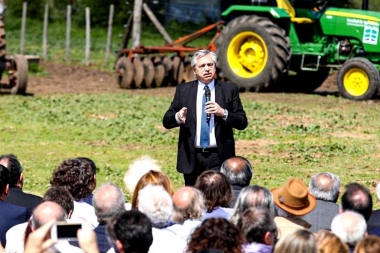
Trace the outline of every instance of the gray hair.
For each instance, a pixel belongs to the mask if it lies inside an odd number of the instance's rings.
[[[194,68],[196,64],[197,60],[198,59],[203,57],[209,54],[211,54],[213,60],[216,66],[217,62],[217,55],[215,53],[208,50],[198,50],[198,51],[194,53],[191,59],[191,67]]]
[[[252,166],[249,161],[245,158],[240,156],[236,156],[228,159],[223,162],[220,168],[220,172],[224,174],[228,179],[230,181],[231,185],[238,185],[244,187],[248,186],[252,177],[253,173],[253,169]]]
[[[364,238],[366,231],[367,227],[366,222],[364,218],[361,214],[351,211],[346,211],[339,214],[334,217],[331,224],[331,231],[336,235],[344,242],[349,244],[354,245],[359,241]]]
[[[109,220],[114,216],[125,211],[125,198],[123,193],[120,188],[111,182],[108,182],[103,184],[98,188],[94,194],[92,202],[94,207],[97,218],[99,223],[105,223]]]
[[[153,227],[159,228],[163,228],[168,226],[171,217],[173,213],[173,203],[171,197],[167,191],[160,185],[148,185],[139,191],[138,196],[138,210],[145,214],[151,221]]]
[[[332,173],[328,172],[322,172],[312,176],[309,185],[309,189],[310,193],[314,195],[317,199],[328,201],[336,201],[336,199],[339,193],[340,184],[340,180],[338,176]],[[328,180],[328,184],[321,181],[324,180]]]
[[[175,223],[181,224],[186,220],[201,220],[206,210],[204,199],[202,192],[195,188],[192,188],[193,193],[194,193],[190,202],[186,207],[182,208],[175,205],[174,204],[174,209],[172,217],[172,221]]]
[[[275,212],[275,207],[272,194],[267,188],[256,185],[252,185],[246,187],[242,189],[238,196],[237,200],[235,204],[233,212],[230,218],[231,222],[236,225],[239,219],[242,215],[248,208],[255,207],[259,206],[268,208],[271,214],[274,218]]]

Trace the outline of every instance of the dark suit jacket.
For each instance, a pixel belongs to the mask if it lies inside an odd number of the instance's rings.
[[[371,231],[375,229],[380,228],[380,209],[373,211],[372,216],[371,214],[370,218],[367,223],[367,233],[368,231],[371,235],[372,234]]]
[[[196,106],[198,81],[192,81],[190,82],[181,84],[176,87],[175,95],[170,107],[166,112],[163,118],[163,126],[168,129],[180,127],[178,143],[177,171],[187,174],[192,172],[194,166],[195,154],[195,146],[194,142],[196,133]],[[247,118],[240,99],[237,86],[226,82],[215,80],[215,101],[223,108],[228,110],[228,116],[226,121],[220,117],[215,117],[215,134],[218,151],[221,162],[231,157],[235,156],[235,142],[233,134],[233,128],[240,130],[246,129],[248,123]],[[186,123],[179,125],[175,118],[175,114],[183,107],[187,107]]]
[[[5,238],[6,233],[9,229],[15,225],[22,223],[28,220],[30,216],[30,214],[26,208],[14,205],[0,200],[0,238],[1,242],[5,249],[6,241],[6,236]]]
[[[11,187],[9,190],[8,196],[5,198],[5,202],[11,203],[11,204],[24,207],[28,209],[29,213],[32,213],[34,208],[41,203],[42,199],[41,197],[23,192],[21,188],[17,187]]]
[[[317,199],[316,207],[309,213],[302,217],[302,218],[313,226],[309,229],[314,233],[321,229],[326,229],[330,230],[331,228],[331,223],[333,219],[339,212],[339,207],[336,203]]]
[[[107,238],[106,231],[106,224],[99,224],[94,230],[95,234],[96,234],[98,246],[100,253],[105,253],[112,247]]]

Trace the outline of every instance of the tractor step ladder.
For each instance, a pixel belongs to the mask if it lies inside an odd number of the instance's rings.
[[[301,69],[301,70],[312,71],[318,71],[320,63],[321,56],[319,55],[306,54],[302,54]],[[305,59],[305,56],[312,56],[317,57],[316,66],[314,68],[306,67],[304,66],[305,62],[304,63]]]

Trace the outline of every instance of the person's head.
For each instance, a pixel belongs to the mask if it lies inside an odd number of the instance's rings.
[[[318,253],[315,237],[313,233],[307,230],[303,229],[298,229],[291,233],[286,236],[277,243],[273,252],[276,253],[299,253],[303,252],[312,253]]]
[[[172,196],[174,192],[174,188],[172,183],[169,177],[163,172],[158,171],[150,170],[140,178],[134,190],[132,198],[132,202],[131,204],[133,209],[137,208],[138,204],[138,197],[139,191],[148,185],[157,185],[161,186],[168,192],[170,196]]]
[[[99,224],[104,224],[114,216],[119,213],[123,212],[125,209],[125,198],[123,193],[120,188],[111,182],[108,182],[103,184],[98,188],[94,194],[92,201]]]
[[[133,161],[128,168],[128,169],[125,174],[123,180],[126,189],[132,196],[133,194],[137,184],[141,177],[150,171],[150,170],[155,171],[161,171],[161,167],[158,162],[158,161],[154,159],[149,156],[145,155]]]
[[[50,201],[45,201],[40,204],[33,210],[32,223],[32,228],[37,229],[54,218],[57,221],[65,221],[67,216],[65,210],[58,204],[54,202]]]
[[[90,165],[91,169],[92,175],[94,178],[94,183],[92,185],[94,191],[96,187],[96,178],[97,168],[95,162],[91,159],[87,157],[77,157],[76,160],[77,158],[80,162],[87,163]]]
[[[209,170],[201,173],[198,177],[194,186],[194,187],[202,192],[204,196],[205,200],[205,204],[208,212],[212,212],[214,210],[219,207],[229,207],[232,196],[232,192],[231,185],[226,176],[218,171]]]
[[[366,222],[364,218],[361,214],[351,211],[346,211],[339,214],[334,217],[331,224],[331,231],[336,235],[344,242],[350,245],[355,245],[359,241],[365,236],[367,227]]]
[[[77,159],[67,159],[62,162],[53,172],[49,183],[53,186],[64,187],[68,190],[75,200],[78,201],[85,198],[91,194],[93,190],[95,183],[95,179],[93,175],[93,170],[91,167],[90,163]]]
[[[2,198],[8,194],[9,186],[9,170],[4,166],[0,164],[0,197]]]
[[[10,188],[11,187],[16,186],[22,187],[23,183],[23,169],[16,155],[12,154],[4,154],[0,156],[0,164],[8,168],[10,176],[9,183]]]
[[[152,225],[150,219],[143,213],[137,210],[131,210],[129,211],[125,211],[120,214],[113,217],[107,224],[106,230],[107,236],[112,243],[115,250],[115,252],[126,253],[130,252],[137,253],[148,253],[150,247],[153,241],[152,229]]]
[[[261,206],[267,208],[272,216],[276,215],[275,214],[275,210],[272,193],[266,188],[256,185],[251,185],[242,189],[239,194],[236,201],[233,212],[230,218],[231,222],[236,225],[239,218],[248,208]]]
[[[181,224],[186,220],[192,220],[201,219],[203,216],[205,211],[205,207],[203,195],[199,190],[192,187],[182,187],[175,192],[172,197],[174,208],[172,218],[172,222]]]
[[[249,161],[245,158],[240,156],[235,156],[224,161],[221,166],[220,168],[220,172],[226,176],[232,185],[236,185],[238,186],[245,187],[249,185],[253,175],[253,170],[252,166]]]
[[[194,72],[194,73],[199,81],[205,84],[209,84],[213,79],[216,71],[217,59],[217,55],[213,52],[206,50],[200,50],[196,52],[192,55],[191,62],[191,67],[193,68]]]
[[[372,235],[368,235],[357,243],[354,250],[354,253],[379,253],[380,251],[380,237]]]
[[[342,242],[342,240],[337,236],[333,233],[331,231],[322,229],[323,230],[319,230],[315,236],[316,236],[316,242],[318,250],[319,253],[349,253],[349,249],[346,243]]]
[[[310,194],[306,185],[300,180],[296,178],[290,178],[283,186],[279,188],[275,188],[271,190],[275,204],[281,214],[281,215],[296,216],[301,216],[305,215],[310,212],[315,208],[316,204],[316,200],[314,196]]]
[[[173,213],[173,203],[171,197],[167,191],[160,185],[148,185],[142,189],[138,193],[138,207],[137,205],[138,210],[148,216],[152,223],[152,226],[158,228],[163,228],[169,226],[170,219]]]
[[[243,252],[242,248],[243,242],[243,236],[239,229],[227,220],[223,218],[209,218],[202,222],[202,224],[195,229],[191,235],[188,243],[186,252],[191,253],[197,253],[205,249],[212,248],[224,252],[235,253],[239,253]]]
[[[328,172],[323,172],[312,176],[310,180],[309,186],[309,190],[311,194],[313,194],[316,198],[316,199],[334,202],[336,202],[338,198],[339,194],[340,184],[340,180],[338,176],[332,173]]]
[[[73,198],[67,189],[63,187],[50,187],[45,193],[43,197],[42,202],[50,201],[59,204],[65,211],[67,215],[67,218],[70,218],[74,209],[74,200]]]
[[[364,217],[367,222],[372,214],[373,203],[371,194],[369,190],[364,186],[358,183],[351,183],[345,186],[345,190],[341,198],[341,207],[342,211],[350,210],[359,213]]]
[[[273,246],[275,244],[277,236],[277,228],[272,216],[267,208],[257,206],[259,207],[253,207],[246,210],[239,219],[237,223],[237,227],[242,231],[245,236],[246,243],[257,243],[269,245]]]

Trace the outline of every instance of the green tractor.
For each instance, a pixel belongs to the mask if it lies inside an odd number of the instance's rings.
[[[318,88],[328,76],[331,69],[337,69],[337,85],[341,96],[352,100],[365,100],[373,98],[378,92],[380,79],[379,71],[380,67],[380,48],[379,35],[380,13],[366,10],[347,9],[327,7],[327,0],[318,0],[312,3],[291,3],[287,0],[245,0],[240,0],[231,5],[225,6],[222,16],[227,23],[216,43],[216,51],[220,59],[219,64],[220,75],[238,85],[239,89],[259,92],[274,90],[306,92],[311,92]],[[368,4],[363,2],[364,7]]]

